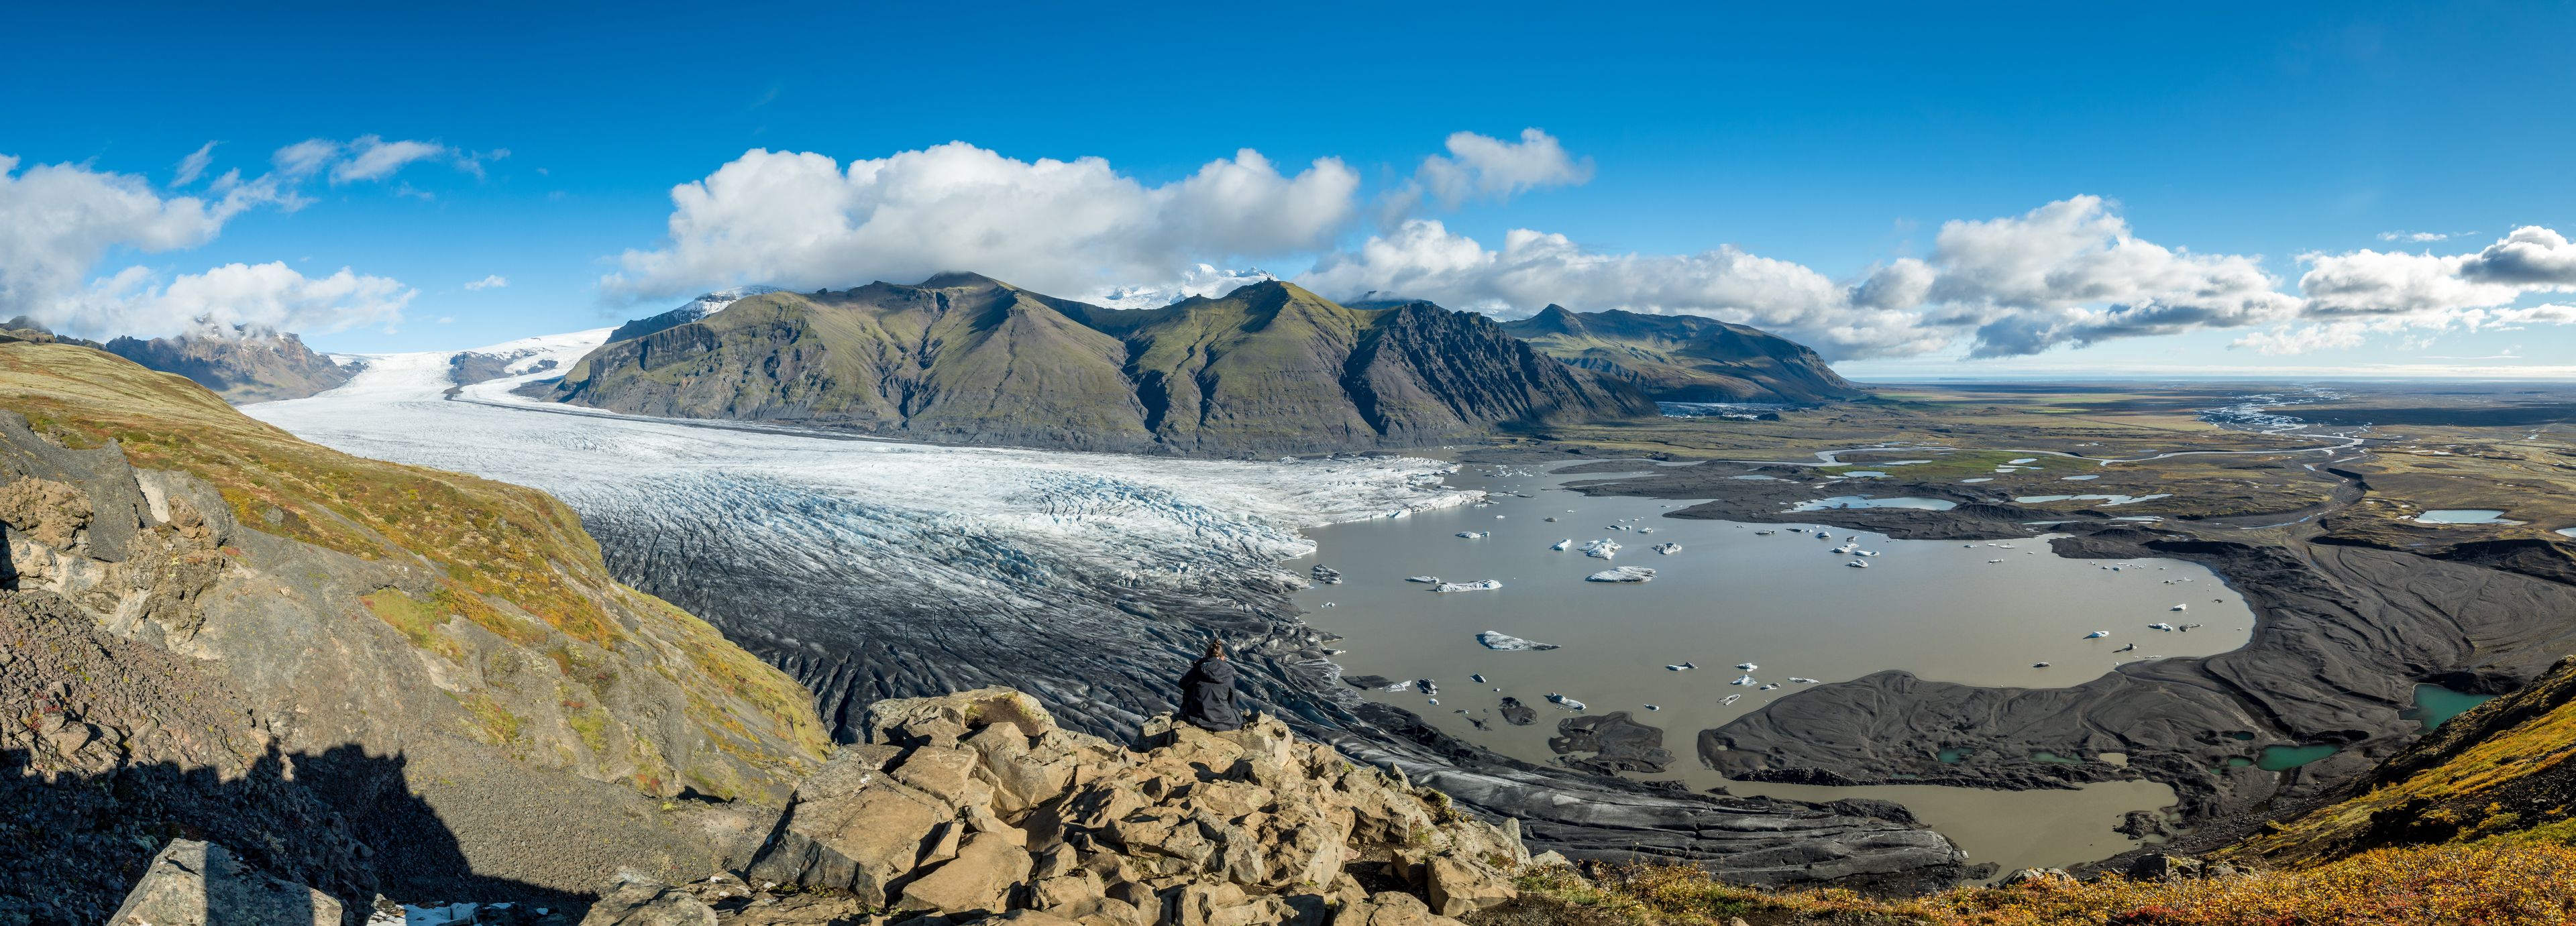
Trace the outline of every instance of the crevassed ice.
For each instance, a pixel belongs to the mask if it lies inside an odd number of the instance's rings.
[[[475,353],[529,353],[513,370],[554,358],[555,369],[476,384],[447,399],[449,352],[364,355],[367,369],[344,386],[310,398],[247,406],[242,411],[317,443],[359,455],[474,474],[549,491],[591,521],[689,519],[749,553],[872,578],[900,579],[904,594],[1009,602],[1031,586],[1070,579],[1092,583],[1192,582],[1206,569],[1257,571],[1313,550],[1297,529],[1462,504],[1480,496],[1436,485],[1451,464],[1421,458],[1249,461],[1204,461],[1089,453],[923,445],[815,432],[646,418],[543,402],[509,394],[517,386],[564,370],[604,341],[611,328],[494,344]]]

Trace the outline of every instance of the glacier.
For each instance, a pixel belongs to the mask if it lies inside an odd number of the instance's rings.
[[[1482,495],[1439,486],[1451,464],[1422,458],[1372,457],[1227,461],[918,444],[767,425],[646,418],[548,403],[511,390],[568,368],[609,336],[606,328],[513,341],[464,352],[507,359],[506,376],[460,387],[450,379],[452,352],[362,355],[367,370],[342,387],[304,399],[248,405],[242,411],[316,443],[363,456],[462,472],[549,491],[579,513],[620,580],[684,606],[814,689],[826,718],[848,732],[867,702],[1001,683],[1031,690],[1096,732],[1124,729],[1167,707],[1168,682],[1212,632],[1274,653],[1278,672],[1330,673],[1319,634],[1294,623],[1284,594],[1304,581],[1278,565],[1315,549],[1298,529],[1468,503]],[[1271,678],[1265,701],[1288,703],[1298,683]]]

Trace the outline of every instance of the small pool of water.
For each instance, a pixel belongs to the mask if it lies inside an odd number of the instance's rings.
[[[1992,481],[1991,477],[1977,477],[1959,480],[1963,483],[1971,483],[1969,484],[1989,482]],[[2572,531],[2576,531],[2576,529],[2569,529]],[[2576,536],[2576,534],[2571,534],[2571,536]]]
[[[1779,481],[1778,477],[1761,474],[1740,474],[1727,477],[1728,478],[1737,480],[1760,481]]]
[[[2521,523],[2502,519],[2503,511],[2486,509],[2442,509],[2424,511],[2414,519],[2420,523],[2441,524],[2514,524]]]
[[[1871,478],[1881,478],[1888,475],[1884,471],[1870,470],[1852,470],[1841,474],[1848,477]]]
[[[1800,512],[1806,512],[1833,509],[1885,508],[1923,510],[1949,510],[1955,508],[1958,503],[1946,500],[1914,497],[1875,498],[1864,496],[1839,496],[1805,502],[1790,510]]]
[[[2437,685],[2419,684],[2414,691],[2415,709],[2405,712],[2402,716],[2417,720],[2428,733],[2450,719],[2494,697],[2451,690]]]
[[[2576,537],[2576,527],[2557,529],[2555,533],[2566,536],[2572,537]]]
[[[2075,476],[2061,477],[2062,481],[2091,481],[2099,478],[2099,475],[2079,475]]]
[[[2327,757],[2338,751],[2338,747],[2326,744],[2299,746],[2270,746],[2265,748],[2255,762],[2256,767],[2270,771],[2286,771]]]
[[[2041,751],[2032,753],[2031,760],[2039,762],[2053,764],[2083,764],[2083,759],[2061,756],[2052,752]]]

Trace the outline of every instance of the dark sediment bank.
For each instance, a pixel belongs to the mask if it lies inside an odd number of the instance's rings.
[[[1660,728],[1635,722],[1628,711],[1619,711],[1601,716],[1581,716],[1561,720],[1558,725],[1559,735],[1549,740],[1549,746],[1568,767],[1598,774],[1625,772],[1662,773],[1674,759],[1673,754],[1663,746],[1665,732]]]

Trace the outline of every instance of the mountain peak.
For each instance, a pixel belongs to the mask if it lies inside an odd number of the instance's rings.
[[[1005,282],[981,274],[969,271],[942,271],[917,284],[917,288],[928,289],[979,288],[998,286],[1015,289]]]
[[[1621,310],[1575,313],[1554,304],[1532,317],[1503,324],[1504,330],[1562,361],[1632,383],[1660,402],[1811,402],[1856,398],[1866,393],[1840,377],[1811,349],[1776,335],[1702,316],[1646,314]]]

